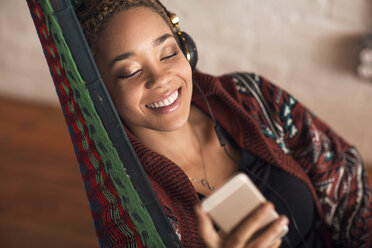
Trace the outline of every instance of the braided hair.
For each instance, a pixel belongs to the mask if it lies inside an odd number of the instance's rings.
[[[145,7],[150,9],[154,11],[160,15],[165,21],[174,33],[174,28],[169,19],[168,14],[164,8],[160,5],[158,1],[154,0],[82,0],[76,0],[72,3],[74,4],[76,13],[79,20],[87,41],[90,47],[91,51],[94,57],[96,50],[96,42],[102,30],[107,22],[117,13],[123,10],[127,10],[132,8],[141,7]]]

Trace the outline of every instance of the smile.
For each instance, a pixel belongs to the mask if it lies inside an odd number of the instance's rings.
[[[147,104],[146,107],[154,109],[159,108],[166,107],[174,103],[177,99],[179,95],[178,90],[175,91],[175,92],[168,97],[161,101],[152,103],[151,104]]]

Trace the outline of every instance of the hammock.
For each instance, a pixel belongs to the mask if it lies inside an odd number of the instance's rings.
[[[28,5],[40,39],[71,138],[82,176],[92,215],[100,247],[182,247],[179,239],[167,219],[154,193],[142,167],[131,145],[116,111],[100,76],[74,11],[73,4],[78,1],[60,0],[27,0]]]

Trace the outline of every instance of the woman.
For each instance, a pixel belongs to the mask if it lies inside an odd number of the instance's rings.
[[[182,52],[167,14],[157,1],[149,0],[106,0],[102,1],[88,0],[78,10],[78,15],[100,72],[119,114],[122,119],[134,148],[164,209],[182,242],[187,247],[245,247],[251,240],[261,221],[274,207],[282,215],[255,239],[251,247],[330,247],[334,246],[355,247],[372,245],[372,209],[370,192],[362,162],[357,152],[339,137],[326,125],[314,116],[291,96],[259,76],[245,73],[216,77],[192,71],[189,63]],[[237,171],[243,171],[249,175],[271,203],[263,204],[250,216],[243,220],[232,233],[223,235],[217,232],[208,216],[201,211],[198,205],[200,198],[207,196],[222,185]],[[276,238],[289,223],[289,234],[285,243]],[[216,133],[214,129],[214,117],[223,130]]]

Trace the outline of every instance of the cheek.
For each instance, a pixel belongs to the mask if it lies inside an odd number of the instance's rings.
[[[128,113],[133,113],[139,111],[139,108],[141,96],[140,91],[137,89],[125,88],[123,87],[121,88],[117,87],[119,88],[113,90],[115,91],[110,94],[113,96],[113,100],[119,114],[124,120]]]
[[[185,57],[184,57],[178,61],[177,66],[177,70],[179,74],[184,80],[188,83],[192,82],[192,73],[191,66]]]
[[[187,86],[189,98],[191,98],[193,86],[192,77],[192,70],[190,65],[188,61],[185,58],[185,63],[183,64],[181,68],[182,68],[180,72],[182,76],[186,83],[186,88]]]

